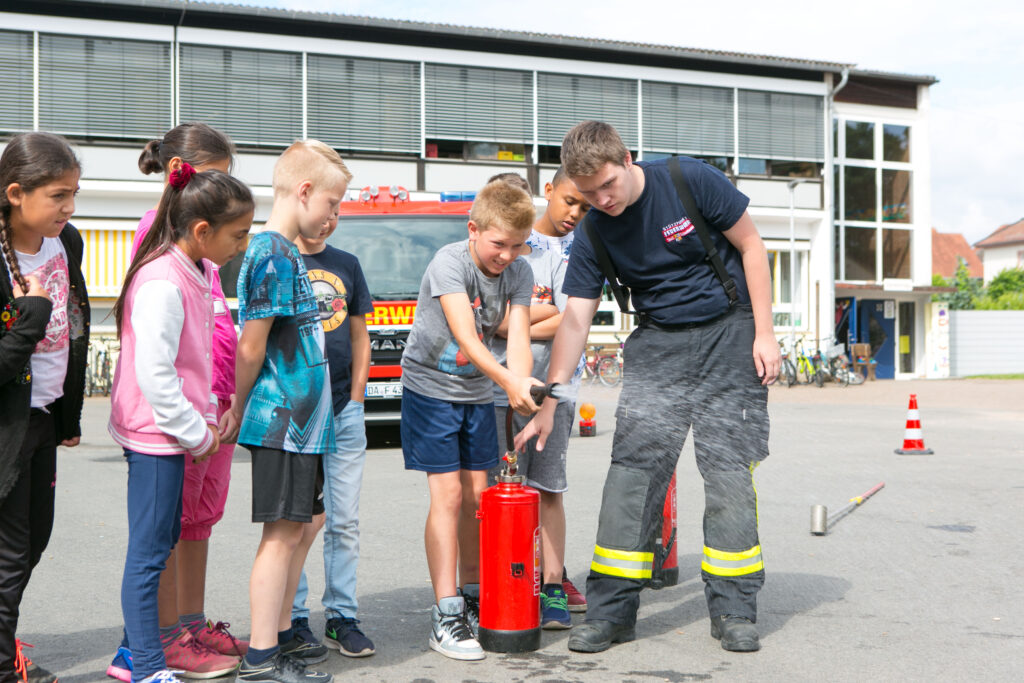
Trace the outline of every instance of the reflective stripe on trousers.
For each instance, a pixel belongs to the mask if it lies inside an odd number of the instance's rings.
[[[750,549],[740,552],[730,552],[718,550],[704,546],[704,558],[702,562],[702,570],[712,575],[724,577],[742,576],[764,570],[760,544]]]
[[[591,566],[593,572],[610,576],[634,579],[651,579],[654,554],[650,552],[636,552],[608,549],[596,544]]]

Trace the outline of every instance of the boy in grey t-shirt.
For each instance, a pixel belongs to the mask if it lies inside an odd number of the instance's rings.
[[[517,259],[534,220],[534,207],[528,194],[501,181],[485,185],[474,202],[468,223],[469,239],[442,247],[428,266],[421,284],[416,316],[402,360],[403,384],[401,435],[406,469],[426,471],[431,504],[426,522],[425,547],[435,597],[429,646],[448,657],[467,660],[485,657],[473,631],[478,622],[479,524],[474,516],[487,481],[487,470],[497,464],[498,454],[491,382],[501,385],[514,409],[527,414],[538,410],[528,390],[541,382],[530,377],[529,315],[532,275],[528,264]],[[509,307],[508,368],[499,364],[487,347],[504,318]],[[457,589],[456,568],[463,590]]]

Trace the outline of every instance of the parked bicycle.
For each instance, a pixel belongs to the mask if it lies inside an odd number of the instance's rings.
[[[94,394],[109,395],[112,386],[114,357],[119,351],[119,342],[113,338],[98,337],[90,342],[86,370],[85,391],[86,397]]]
[[[621,358],[623,343],[619,336],[614,336],[619,343],[617,348],[613,351],[603,344],[588,344],[592,353],[585,363],[585,375],[592,381],[599,380],[604,386],[613,387],[620,383],[622,376],[622,362]]]
[[[826,349],[825,355],[827,360],[823,365],[821,371],[826,379],[835,382],[844,387],[853,384],[859,384],[863,382],[863,376],[858,373],[854,373],[850,368],[844,344],[838,343],[833,339],[829,339],[829,345]]]
[[[797,375],[796,368],[793,362],[790,358],[789,350],[786,348],[784,340],[779,340],[781,352],[781,362],[779,375],[777,381],[787,387],[791,387],[797,382]]]
[[[817,352],[813,355],[805,351],[803,347],[803,338],[798,338],[795,344],[795,359],[793,362],[795,366],[795,374],[796,382],[800,384],[809,384],[813,381],[818,387],[822,387],[824,378],[820,371],[821,365],[821,360],[820,356]]]

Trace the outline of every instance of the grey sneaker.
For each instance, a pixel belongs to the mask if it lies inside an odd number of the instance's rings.
[[[462,588],[458,590],[458,594],[464,598],[466,607],[466,619],[474,635],[478,637],[480,620],[479,617],[479,584],[467,584]]]
[[[438,604],[432,607],[432,627],[429,643],[430,648],[452,659],[468,661],[485,659],[485,654],[479,643],[475,638],[466,618],[465,600],[461,595],[441,599]]]

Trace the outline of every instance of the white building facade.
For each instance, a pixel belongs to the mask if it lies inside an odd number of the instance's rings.
[[[401,185],[416,198],[436,197],[441,191],[478,189],[495,172],[519,171],[538,189],[555,174],[563,133],[582,119],[602,119],[615,125],[638,160],[681,154],[700,157],[722,169],[751,200],[750,211],[768,246],[773,275],[773,308],[779,337],[795,329],[807,348],[825,346],[835,331],[837,299],[893,301],[900,336],[912,317],[910,365],[893,353],[894,376],[921,376],[924,363],[925,298],[915,288],[930,284],[930,218],[928,214],[927,89],[934,79],[850,72],[851,65],[490,30],[166,0],[8,4],[0,19],[0,142],[19,131],[38,129],[62,133],[77,145],[84,164],[75,224],[85,233],[87,281],[96,304],[95,331],[111,327],[106,313],[119,289],[136,220],[158,201],[162,178],[141,175],[135,162],[144,144],[180,122],[202,120],[229,133],[240,149],[233,172],[252,186],[258,199],[257,222],[269,212],[271,169],[278,153],[295,139],[315,136],[339,150],[355,175],[354,186]],[[914,108],[858,101],[855,84],[871,81],[918,93]],[[892,126],[905,126],[909,158],[889,159]],[[871,125],[872,156],[847,146],[863,138],[846,130],[852,123]],[[595,330],[629,330],[608,300]],[[867,173],[874,173],[874,214],[861,213],[862,183]],[[891,193],[912,199],[906,220],[889,208]],[[869,339],[857,328],[841,342]],[[795,281],[790,283],[790,254],[795,254]]]

